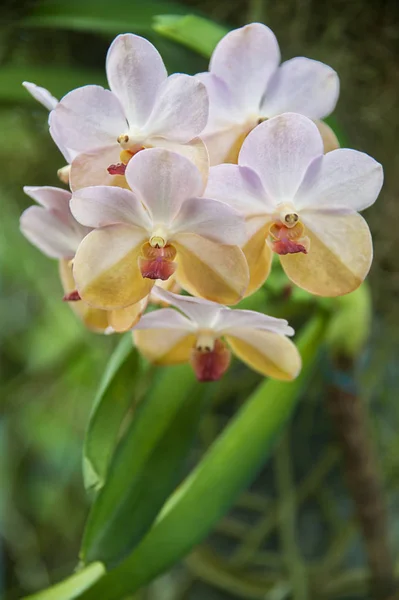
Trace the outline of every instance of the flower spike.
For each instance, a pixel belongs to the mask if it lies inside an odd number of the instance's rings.
[[[264,375],[284,380],[291,380],[297,376],[301,367],[301,359],[296,347],[287,337],[293,335],[294,331],[285,320],[273,318],[255,311],[231,309],[216,303],[197,298],[177,295],[155,287],[152,294],[167,304],[176,308],[179,312],[170,308],[164,308],[144,315],[133,331],[134,342],[147,359],[159,365],[166,365],[190,362],[199,381],[214,381],[220,379],[229,366],[231,352],[252,368]]]

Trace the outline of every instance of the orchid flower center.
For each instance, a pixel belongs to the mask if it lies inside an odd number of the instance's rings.
[[[122,149],[120,153],[120,162],[115,164],[111,164],[107,169],[110,175],[124,175],[128,163],[135,154],[144,149],[143,143],[127,134],[123,134],[117,137],[117,141],[120,145]]]
[[[141,255],[138,260],[140,270],[143,278],[148,278],[154,280],[159,279],[164,281],[169,279],[174,273],[177,267],[177,263],[173,261],[176,255],[176,250],[174,246],[167,243],[166,238],[159,235],[154,235],[142,246]]]
[[[308,254],[310,246],[310,241],[308,236],[304,235],[305,227],[301,222],[298,214],[291,203],[285,203],[277,206],[277,211],[269,230],[269,235],[267,242],[270,248],[277,254],[282,255],[300,253]]]
[[[192,366],[198,381],[205,382],[215,381],[219,380],[226,371],[230,363],[231,356],[230,352],[222,340],[214,336],[213,332],[199,332],[196,343],[191,352],[190,362]]]

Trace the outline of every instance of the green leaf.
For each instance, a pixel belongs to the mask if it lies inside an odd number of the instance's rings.
[[[83,469],[85,488],[99,490],[104,484],[107,472],[121,424],[132,404],[132,398],[142,373],[141,365],[137,350],[133,348],[132,336],[128,333],[123,336],[111,357],[109,361],[95,398],[85,438],[83,458]]]
[[[158,33],[168,38],[193,50],[206,58],[209,58],[218,42],[228,33],[228,29],[209,20],[195,15],[178,16],[174,15],[163,15],[155,17],[154,22],[154,30]]]
[[[67,66],[51,67],[40,66],[40,67],[27,65],[23,66],[15,66],[11,65],[0,68],[0,101],[25,102],[34,104],[40,106],[37,102],[22,85],[22,81],[29,81],[34,83],[49,90],[55,97],[60,98],[72,89],[85,85],[92,84],[106,85],[106,80],[103,73],[89,70],[79,69],[74,69]]]
[[[312,371],[319,348],[324,338],[327,318],[319,314],[311,320],[299,337],[298,344],[303,360],[303,370],[295,381],[289,383],[269,380],[261,384],[205,455],[202,460],[168,501],[154,525],[148,534],[126,560],[96,583],[93,587],[82,594],[81,600],[119,600],[127,594],[133,592],[170,567],[206,536],[219,519],[230,507],[239,493],[248,485],[269,455],[277,436],[292,413]]]
[[[81,556],[84,561],[101,560],[111,567],[126,556],[148,530],[165,501],[179,482],[187,455],[198,425],[208,386],[199,386],[189,365],[168,368],[162,373],[155,386],[140,406],[112,461],[106,483],[95,500],[87,523],[82,546]]]
[[[130,31],[138,33],[147,33],[151,31],[153,18],[159,14],[172,11],[177,14],[185,14],[187,9],[178,3],[167,0],[147,0],[143,2],[139,0],[113,0],[108,2],[95,0],[44,0],[34,3],[28,16],[21,21],[22,25],[32,27],[63,29],[80,31],[101,32],[113,35]]]
[[[105,567],[101,563],[97,562],[91,564],[86,567],[62,582],[55,585],[41,592],[26,597],[25,600],[73,600],[79,597],[81,593],[95,583],[105,572]]]

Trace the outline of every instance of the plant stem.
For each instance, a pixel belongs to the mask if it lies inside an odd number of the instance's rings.
[[[335,385],[331,386],[327,398],[328,408],[336,430],[342,448],[347,481],[354,502],[356,515],[363,535],[371,577],[371,588],[372,598],[376,600],[386,600],[394,593],[395,587],[393,561],[389,544],[387,519],[384,495],[380,478],[380,470],[376,463],[372,442],[368,428],[366,410],[362,400],[356,392],[346,383],[345,387]],[[336,366],[339,370],[340,379],[347,382],[352,370],[352,361],[341,356],[336,361]]]

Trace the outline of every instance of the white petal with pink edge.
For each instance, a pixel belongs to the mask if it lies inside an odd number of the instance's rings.
[[[302,180],[311,161],[318,156],[323,154],[323,144],[321,136],[315,124],[309,118],[293,113],[286,113],[266,121],[255,128],[245,140],[239,155],[239,165],[249,167],[257,172],[268,195],[276,205],[283,202],[292,202]]]
[[[193,77],[183,74],[176,74],[167,78],[160,88],[152,111],[147,122],[143,127],[146,137],[160,136],[184,143],[199,135],[207,124],[209,108],[209,103],[206,88],[200,81]]]
[[[81,189],[73,193],[70,205],[72,213],[78,221],[84,225],[94,228],[102,227],[119,223],[131,224],[141,228],[150,233],[153,225],[149,215],[140,200],[134,192],[117,187],[101,186],[94,186]]]
[[[145,38],[132,34],[123,34],[116,37],[108,50],[106,64],[107,77],[111,91],[116,95],[123,107],[130,126],[143,126],[153,108],[155,99],[162,84],[167,76],[166,68],[160,55],[154,46]],[[121,135],[125,131],[120,131]]]
[[[142,201],[150,213],[152,219],[155,224],[169,225],[180,209],[184,201],[189,197],[201,195],[204,186],[201,174],[194,164],[186,158],[176,153],[163,149],[154,149],[142,150],[130,160],[125,173],[127,181],[132,189],[139,193]]]
[[[270,81],[262,104],[260,114],[264,117],[269,118],[285,112],[294,112],[302,114],[312,119],[320,119],[326,117],[334,110],[339,94],[339,79],[337,73],[329,66],[321,62],[302,57],[297,57],[283,63]]]
[[[367,154],[351,149],[337,149],[312,162],[296,195],[295,205],[298,210],[338,210],[360,211],[372,205],[379,195],[383,182],[383,170],[381,165]]]
[[[228,33],[217,45],[211,58],[209,71],[224,80],[234,96],[235,103],[240,107],[244,114],[259,113],[260,104],[268,82],[280,62],[280,53],[275,34],[267,27],[259,23],[254,23]]]
[[[55,108],[59,100],[53,96],[47,89],[30,82],[24,81],[22,84],[32,96],[34,98],[47,109],[50,111]]]

